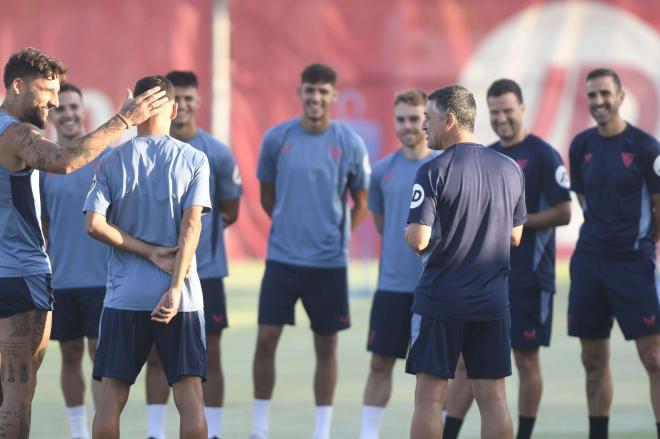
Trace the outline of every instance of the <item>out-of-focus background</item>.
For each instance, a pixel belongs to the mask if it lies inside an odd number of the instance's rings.
[[[231,272],[228,284],[231,328],[224,337],[224,357],[228,384],[225,438],[245,437],[249,430],[251,352],[256,330],[256,300],[270,222],[259,207],[256,168],[260,140],[267,127],[301,113],[296,93],[300,71],[311,62],[324,62],[338,70],[340,97],[333,115],[352,126],[365,138],[372,162],[399,147],[392,125],[393,93],[413,86],[427,91],[456,82],[472,89],[478,102],[477,134],[484,144],[496,140],[487,118],[485,91],[493,80],[508,76],[521,84],[525,99],[527,128],[549,141],[566,159],[571,136],[591,125],[583,89],[585,72],[601,65],[619,72],[627,95],[623,111],[627,120],[658,137],[660,128],[660,0],[602,0],[596,1],[492,0],[104,0],[11,0],[3,2],[0,17],[0,63],[22,47],[34,46],[62,59],[70,68],[69,81],[82,87],[89,112],[89,129],[99,125],[118,109],[125,92],[141,76],[177,69],[193,69],[199,76],[203,103],[198,123],[232,146],[245,183],[240,219],[227,231]],[[379,241],[369,219],[355,231],[351,246],[351,284],[354,328],[341,336],[341,364],[333,438],[356,438],[361,394],[369,359],[364,350],[370,294],[375,286]],[[538,427],[539,437],[585,437],[586,413],[577,341],[566,337],[564,317],[568,278],[563,264],[558,285],[553,347],[543,352],[547,384]],[[313,422],[311,388],[312,348],[304,317],[297,328],[286,332],[278,358],[279,374],[273,416],[273,438],[310,437]],[[655,437],[645,375],[632,345],[621,342],[620,334],[614,333],[615,400],[611,429],[632,438]],[[56,343],[50,347],[40,377],[33,417],[33,437],[66,437],[66,422],[57,380],[59,361]],[[383,429],[383,438],[405,438],[411,410],[413,381],[398,369],[395,395]],[[126,438],[144,436],[143,389],[137,385],[123,423]],[[576,207],[571,224],[558,233],[560,258],[570,255],[582,220]],[[479,432],[475,413],[464,429],[468,438]],[[515,415],[515,375],[509,395]],[[176,431],[175,412],[170,410],[171,435]]]

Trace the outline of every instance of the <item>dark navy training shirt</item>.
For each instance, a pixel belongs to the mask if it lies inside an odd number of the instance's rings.
[[[570,201],[570,184],[567,171],[559,154],[554,148],[537,136],[530,134],[520,143],[503,148],[500,142],[493,143],[490,148],[513,159],[523,171],[525,178],[525,200],[528,213],[536,213],[562,202]],[[548,291],[555,292],[555,228],[537,229],[525,227],[520,246],[511,248],[511,269],[509,283],[510,287],[533,287]]]
[[[508,279],[511,229],[526,222],[524,175],[514,161],[490,149],[478,144],[463,143],[451,146],[443,154],[421,166],[415,181],[408,222],[432,227],[431,239],[423,257],[424,269],[415,292],[413,313],[438,319],[475,320],[496,320],[506,315],[508,304]]]
[[[644,251],[654,255],[655,247],[653,236],[652,205],[650,195],[660,193],[660,145],[656,139],[628,123],[624,131],[617,136],[606,138],[599,135],[595,127],[578,134],[570,145],[570,163],[572,190],[584,196],[583,212],[584,220],[576,247],[577,249],[602,253],[628,253],[638,251]]]

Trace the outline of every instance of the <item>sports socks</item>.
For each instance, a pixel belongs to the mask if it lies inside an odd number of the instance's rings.
[[[607,439],[608,435],[608,428],[609,416],[589,416],[589,439]]]
[[[456,417],[447,416],[445,420],[444,428],[443,433],[443,439],[457,439],[460,430],[464,419],[454,418]]]
[[[311,439],[329,439],[331,421],[332,419],[332,406],[316,406],[316,424],[314,433]]]
[[[223,407],[210,407],[204,406],[204,412],[207,424],[208,434],[208,438],[220,438],[221,434],[221,424],[223,412]]]
[[[87,424],[86,408],[84,404],[79,406],[67,407],[67,414],[71,433],[71,437],[76,438],[85,439],[89,439],[89,432]]]
[[[268,438],[269,412],[270,400],[260,399],[255,399],[253,402],[253,418],[252,435],[260,439],[264,439]]]
[[[148,432],[147,436],[150,438],[159,439],[165,439],[165,419],[167,408],[167,404],[149,404],[147,407],[147,422]]]
[[[361,431],[359,439],[378,439],[380,429],[385,409],[382,407],[363,405],[362,410],[362,414]]]
[[[536,417],[519,416],[518,431],[516,439],[531,439],[532,432],[535,424]]]

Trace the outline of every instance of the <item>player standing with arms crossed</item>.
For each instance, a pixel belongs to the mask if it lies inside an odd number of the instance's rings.
[[[361,138],[347,126],[331,120],[330,110],[337,98],[336,73],[327,65],[313,64],[303,70],[298,92],[303,108],[303,115],[277,125],[266,133],[262,142],[257,176],[261,183],[261,205],[272,219],[265,273],[261,287],[259,307],[259,327],[253,365],[254,391],[254,414],[252,438],[263,439],[268,438],[268,412],[275,382],[275,353],[284,324],[294,324],[295,304],[300,297],[311,322],[316,358],[314,389],[316,408],[316,426],[313,439],[328,439],[332,415],[332,405],[337,373],[337,332],[350,326],[347,275],[349,233],[368,215],[367,204],[370,169],[366,148]],[[346,199],[348,191],[355,204],[350,211]]]
[[[373,298],[367,347],[372,354],[369,374],[364,393],[360,439],[377,439],[385,408],[391,395],[392,385],[392,371],[397,358],[405,359],[410,339],[410,326],[413,292],[422,271],[421,258],[407,246],[401,231],[405,228],[410,202],[410,194],[415,177],[420,165],[435,156],[426,146],[426,137],[421,128],[426,104],[426,94],[420,90],[409,90],[396,95],[394,102],[394,119],[395,129],[402,146],[395,152],[385,157],[374,165],[369,192],[369,206],[378,232],[382,237],[378,284],[378,289]]]
[[[586,374],[586,388],[591,439],[606,438],[613,390],[610,367],[610,352],[609,337],[615,316],[626,340],[635,340],[639,356],[649,376],[651,401],[660,438],[660,312],[658,275],[656,271],[656,244],[660,238],[660,145],[655,138],[626,122],[618,113],[625,96],[618,74],[608,69],[597,69],[587,73],[586,92],[589,111],[598,125],[577,135],[570,145],[571,185],[583,209],[584,220],[570,266],[571,282],[569,297],[568,324],[569,335],[580,338],[582,350],[581,358]]]

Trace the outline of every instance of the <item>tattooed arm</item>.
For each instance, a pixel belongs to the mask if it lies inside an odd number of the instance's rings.
[[[168,101],[164,92],[158,86],[147,91],[133,100],[129,94],[119,114],[114,116],[99,128],[92,132],[74,141],[72,145],[65,147],[45,139],[39,130],[31,124],[23,123],[17,123],[7,128],[0,138],[0,149],[8,150],[14,153],[18,170],[26,166],[55,173],[66,174],[78,169],[93,160],[127,128],[126,123],[132,126],[140,124],[159,112]]]

